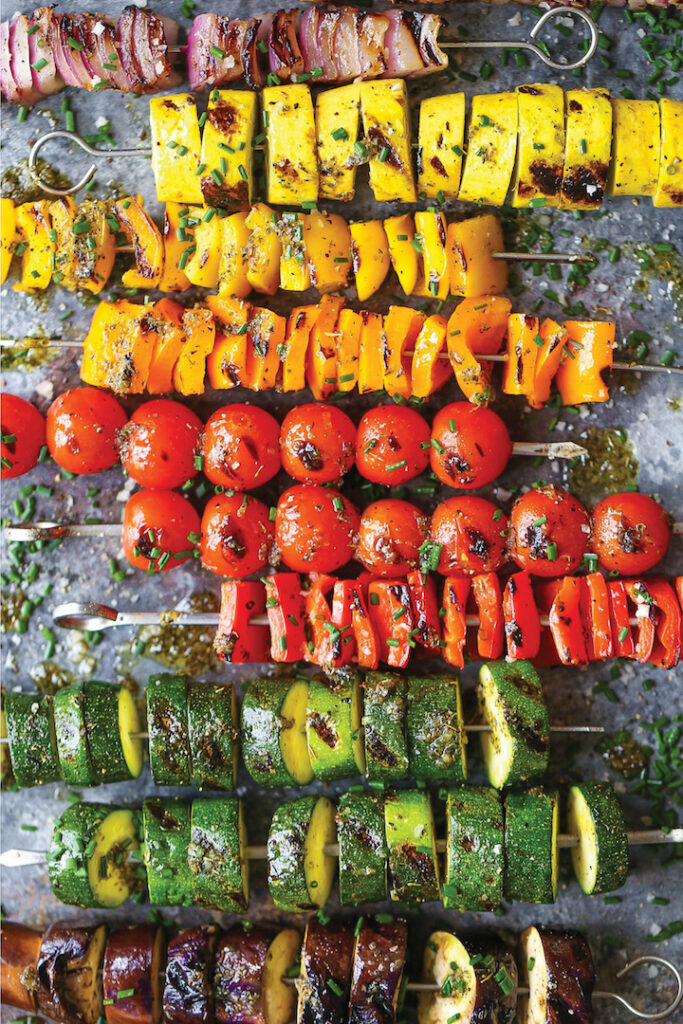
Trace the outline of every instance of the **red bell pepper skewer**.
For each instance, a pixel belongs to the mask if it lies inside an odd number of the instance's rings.
[[[414,637],[419,644],[435,654],[441,653],[441,622],[437,597],[436,585],[433,576],[426,576],[420,569],[409,573],[406,577],[410,592],[414,623]]]
[[[503,610],[505,634],[507,642],[507,654],[510,659],[534,659],[539,651],[541,636],[540,618],[533,592],[530,573],[523,571],[514,574],[507,581],[503,595]]]
[[[467,577],[448,576],[445,581],[443,592],[442,605],[445,612],[443,622],[445,645],[443,649],[443,657],[450,664],[459,668],[464,668],[464,650],[467,637],[466,612],[467,604],[471,586],[471,579]]]
[[[624,582],[620,580],[614,580],[607,583],[610,607],[610,619],[615,657],[633,658],[635,654],[635,646],[630,621],[630,613],[628,603],[628,597]]]
[[[579,577],[565,576],[549,613],[550,627],[558,653],[563,664],[574,665],[588,665],[589,658],[580,606],[584,581]]]
[[[267,625],[253,625],[251,619],[265,612],[265,589],[261,581],[225,581],[221,586],[221,601],[218,628],[214,643],[214,649],[222,661],[234,664],[267,661],[270,649],[270,631]]]
[[[501,587],[497,574],[492,572],[472,576],[472,592],[478,609],[479,623],[477,634],[477,649],[479,657],[483,659],[499,659],[503,655],[504,643],[504,622]]]
[[[613,655],[614,651],[610,613],[609,593],[606,581],[602,573],[589,573],[584,580],[584,590],[581,603],[588,657],[591,662],[610,659]]]
[[[355,657],[359,668],[376,669],[379,663],[379,647],[376,634],[369,615],[362,585],[358,581],[339,580],[334,584],[332,616],[333,623],[345,634],[345,644],[350,650],[350,658]]]
[[[268,619],[271,640],[270,649],[272,660],[278,662],[292,662],[300,660],[303,656],[306,643],[305,618],[305,610],[300,577],[298,573],[277,573],[264,578],[266,593],[265,607]]]
[[[410,659],[411,650],[415,645],[413,634],[413,618],[409,587],[402,581],[375,580],[368,586],[369,603],[368,607],[370,618],[379,644],[379,659],[392,667],[406,667]]]

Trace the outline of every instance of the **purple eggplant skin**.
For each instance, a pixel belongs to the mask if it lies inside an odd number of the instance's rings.
[[[349,1024],[395,1024],[397,1002],[406,959],[407,927],[405,920],[378,921],[371,918],[364,920],[356,939],[349,1005]]]
[[[215,1017],[217,1024],[267,1024],[262,995],[263,972],[269,947],[274,937],[272,933],[260,927],[247,928],[237,925],[228,930],[219,941],[216,952],[214,980],[215,1000]]]
[[[595,969],[590,948],[586,937],[578,931],[545,929],[537,926],[544,952],[548,976],[548,1024],[593,1024],[592,995],[595,982]]]
[[[345,1024],[348,1006],[354,942],[354,931],[345,923],[331,920],[323,926],[316,915],[310,918],[307,923],[302,956],[302,968],[303,982],[300,987],[297,1024]]]
[[[163,1001],[163,1014],[168,1024],[208,1024],[213,1018],[212,970],[214,949],[216,942],[216,927],[209,925],[197,925],[181,932],[169,942]]]
[[[38,1007],[41,1015],[64,1024],[95,1024],[102,1012],[103,1000],[101,967],[104,954],[106,931],[106,925],[80,925],[69,922],[54,922],[43,935],[37,967],[38,991]]]
[[[469,1024],[512,1024],[516,1017],[517,1001],[518,973],[514,953],[506,948],[495,936],[489,934],[484,938],[461,939],[473,962],[477,985],[474,1009]],[[507,993],[496,978],[496,974],[504,970],[512,983],[512,990]]]

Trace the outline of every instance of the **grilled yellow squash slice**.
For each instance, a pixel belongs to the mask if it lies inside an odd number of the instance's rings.
[[[287,204],[301,205],[318,201],[319,182],[314,112],[310,89],[304,83],[264,88],[262,97],[266,136],[267,202],[280,205]]]
[[[171,95],[150,97],[150,122],[152,153],[152,168],[155,180],[157,198],[159,202],[202,203],[202,191],[198,174],[201,147],[200,132],[195,97],[190,93],[178,93]]]
[[[258,101],[255,93],[248,91],[224,90],[211,90],[202,137],[201,164],[203,168],[200,178],[201,191],[207,205],[232,210],[247,207],[253,200],[253,141],[258,119]]]
[[[409,108],[406,84],[403,80],[388,79],[360,83],[361,107],[365,140],[369,155],[370,186],[377,201],[398,202],[416,202],[417,195],[413,170]]]
[[[613,135],[612,158],[609,182],[610,195],[655,195],[659,176],[660,156],[660,116],[657,102],[648,100],[632,100],[612,97],[613,119]]]
[[[347,201],[354,198],[356,172],[359,160],[356,148],[360,118],[360,87],[356,82],[339,88],[322,91],[316,99],[316,127],[320,198]]]
[[[654,207],[683,207],[683,101],[664,97],[660,100],[661,146],[658,182],[653,201]]]
[[[612,127],[612,108],[607,90],[597,88],[569,90],[565,93],[566,113],[566,140],[564,170],[561,187],[560,206],[570,209],[593,209],[601,207],[606,191],[611,153]]]
[[[519,118],[518,133],[517,160],[513,185],[513,205],[518,207],[539,206],[559,206],[564,164],[565,138],[564,115],[564,92],[559,86],[544,84],[530,84],[517,87],[518,113]]]
[[[481,95],[472,98],[467,138],[467,150],[458,199],[498,206],[504,204],[512,176],[517,148],[518,112],[517,97],[512,93]]]
[[[426,98],[421,102],[419,119],[417,164],[418,168],[418,190],[429,198],[454,199],[458,197],[464,152],[465,112],[465,93],[456,93]]]

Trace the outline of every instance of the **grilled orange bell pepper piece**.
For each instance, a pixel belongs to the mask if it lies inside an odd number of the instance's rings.
[[[539,333],[539,323],[536,317],[525,314],[513,313],[508,317],[507,360],[504,366],[502,381],[502,391],[507,394],[520,395],[528,395],[534,389],[535,369],[539,345],[542,340]]]
[[[53,274],[56,245],[50,236],[51,227],[50,214],[50,204],[45,199],[36,202],[21,204],[15,208],[17,244],[15,250],[16,254],[21,256],[21,278],[13,287],[17,292],[40,290],[46,289],[49,285]]]
[[[135,266],[126,271],[122,276],[122,282],[125,287],[146,289],[158,287],[162,276],[164,264],[164,247],[161,233],[144,208],[142,196],[136,196],[118,200],[115,204],[115,214],[123,232],[134,249]]]
[[[358,368],[358,389],[360,394],[364,394],[382,390],[384,385],[385,364],[384,360],[383,317],[379,314],[363,310],[360,314],[362,322]]]
[[[163,230],[164,254],[164,266],[159,287],[162,292],[181,292],[190,288],[190,282],[184,269],[191,255],[189,251],[194,243],[194,219],[201,216],[201,207],[191,207],[184,203],[168,202],[165,207]]]
[[[281,358],[284,354],[285,331],[287,322],[285,318],[266,308],[254,308],[247,330],[246,365],[245,375],[242,382],[245,386],[255,391],[271,390],[275,388],[281,365]]]
[[[447,335],[448,351],[452,367],[461,390],[470,401],[476,404],[487,404],[492,397],[491,385],[493,364],[480,359],[481,355],[499,353],[506,335],[512,302],[505,298],[494,296],[481,299],[464,299],[448,320]]]
[[[187,339],[174,369],[174,387],[182,395],[203,394],[205,387],[206,360],[213,348],[215,340],[215,323],[211,310],[203,308],[194,308],[184,311],[182,326]]]
[[[546,404],[550,397],[551,385],[561,362],[564,348],[570,338],[564,326],[547,317],[540,326],[536,342],[542,342],[537,352],[533,385],[527,396],[529,403],[533,408],[540,409]]]
[[[435,314],[425,320],[415,341],[412,363],[412,391],[414,397],[426,398],[445,384],[452,377],[448,361],[441,356],[446,354],[447,321],[442,316]]]
[[[382,220],[363,221],[350,224],[352,261],[358,300],[362,302],[378,291],[384,282],[390,268],[390,263],[388,241]]]
[[[319,307],[319,314],[310,334],[306,363],[306,381],[316,400],[323,400],[335,391],[337,378],[336,357],[336,336],[339,313],[345,301],[343,296],[333,295],[323,295]]]
[[[424,288],[415,293],[423,295],[445,301],[449,293],[450,279],[446,249],[446,220],[444,214],[439,211],[428,210],[415,212],[415,229],[421,247],[424,279]]]
[[[283,359],[282,380],[283,391],[288,392],[303,390],[306,385],[306,364],[311,332],[319,316],[320,308],[317,304],[293,308],[288,320],[284,345],[285,354]]]
[[[313,210],[304,221],[304,240],[308,261],[311,282],[321,293],[345,289],[351,266],[351,235],[347,222],[337,214],[326,215]]]
[[[450,293],[455,296],[474,297],[499,294],[507,289],[507,265],[505,260],[494,259],[492,253],[503,251],[504,246],[501,222],[497,216],[486,214],[461,221],[449,223],[447,231],[447,255],[449,267]]]
[[[105,216],[106,204],[86,201],[79,208],[70,197],[62,197],[50,203],[50,215],[53,232],[56,236],[53,281],[72,291],[83,288],[96,295],[102,290],[110,277],[116,253],[116,242]]]
[[[379,660],[393,667],[406,668],[410,658],[411,651],[415,644],[412,634],[414,624],[409,588],[403,581],[377,580],[370,583],[368,589],[368,607],[370,618],[379,646]]]
[[[656,637],[656,610],[654,601],[649,589],[650,580],[624,580],[624,587],[629,599],[637,607],[635,616],[637,621],[634,654],[634,658],[641,663],[647,663],[652,655]]]
[[[140,321],[147,311],[145,307],[134,304],[126,300],[119,300],[115,303],[99,302],[83,345],[84,349],[80,375],[83,381],[94,386],[106,387],[119,394],[137,394],[145,391],[154,345],[154,333],[142,334],[139,329]]]
[[[412,308],[392,305],[384,319],[383,333],[384,337],[384,388],[389,396],[399,395],[408,399],[412,393],[411,370],[411,357],[405,356],[403,351],[412,349],[425,321],[424,314]]]
[[[147,391],[151,394],[167,394],[173,391],[173,372],[187,338],[182,326],[183,307],[169,298],[162,298],[151,307],[147,307],[150,325],[154,333],[154,345],[147,380]]]
[[[354,311],[345,308],[340,311],[337,328],[336,360],[337,390],[341,392],[348,392],[354,390],[358,381],[360,346],[363,324],[362,317]]]
[[[601,375],[612,367],[613,351],[615,336],[615,325],[611,322],[581,321],[564,321],[564,326],[568,334],[568,344],[564,349],[566,357],[561,364],[556,375],[556,382],[564,405],[575,405],[587,402],[606,402],[609,398],[609,392]]]
[[[220,294],[207,297],[207,304],[216,320],[216,340],[212,350],[208,356],[206,366],[211,386],[216,389],[228,389],[242,385],[245,375],[247,360],[247,325],[251,315],[251,306],[242,300]]]
[[[16,214],[13,200],[5,197],[0,197],[0,286],[6,280],[14,253],[14,248],[16,236]]]

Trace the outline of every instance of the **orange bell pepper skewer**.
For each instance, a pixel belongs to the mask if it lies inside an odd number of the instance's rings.
[[[151,394],[169,394],[174,390],[173,375],[175,367],[187,339],[182,324],[184,311],[182,306],[168,298],[163,298],[154,304],[149,314],[154,334],[154,344],[147,379],[147,391]]]
[[[135,266],[126,271],[122,276],[122,282],[125,287],[146,289],[157,288],[161,281],[164,265],[164,243],[159,229],[144,208],[142,196],[136,196],[118,200],[115,204],[116,216],[123,231],[134,250]]]
[[[384,319],[384,329],[383,333],[385,370],[383,383],[384,389],[389,396],[398,395],[407,399],[412,395],[411,366],[411,359],[403,353],[412,350],[425,320],[425,315],[409,307],[397,306],[392,305]]]
[[[254,391],[274,390],[281,367],[281,358],[283,354],[287,320],[269,309],[254,307],[251,311],[251,316],[247,326],[246,363],[243,385]]]
[[[270,650],[272,660],[276,662],[292,662],[302,659],[306,646],[305,621],[305,608],[300,576],[295,573],[286,572],[273,574],[265,577],[266,599],[265,605],[271,639]]]
[[[215,343],[215,320],[210,310],[202,308],[185,309],[182,321],[187,340],[175,365],[173,377],[175,390],[184,395],[203,394],[205,389],[206,363]]]
[[[536,339],[540,339],[538,320],[535,316],[513,312],[508,319],[507,360],[504,366],[502,380],[502,390],[504,394],[521,395],[528,395],[533,392],[539,346]]]
[[[588,321],[564,321],[564,326],[568,335],[568,343],[564,349],[565,357],[561,363],[556,375],[556,383],[564,405],[576,405],[586,402],[606,402],[609,398],[609,392],[602,377],[602,373],[611,369],[613,360],[613,352],[615,337],[615,324],[610,322]]]
[[[578,666],[588,664],[589,658],[580,607],[583,580],[579,577],[565,576],[562,581],[549,613],[549,625],[560,658],[563,664]]]
[[[359,313],[345,308],[340,311],[336,335],[336,356],[337,390],[341,392],[349,392],[355,389],[358,383],[360,349],[363,321]]]
[[[334,295],[322,295],[318,316],[310,334],[306,363],[306,380],[316,400],[324,400],[336,390],[337,372],[336,359],[337,339],[336,335],[338,318],[345,301],[344,296]]]
[[[242,385],[246,377],[247,355],[247,325],[251,315],[251,305],[240,299],[229,298],[220,294],[207,297],[207,303],[216,320],[216,340],[213,348],[207,359],[207,372],[211,386],[216,389],[229,389]]]
[[[408,664],[415,642],[412,637],[413,625],[413,614],[409,588],[403,580],[374,580],[368,586],[368,606],[369,614],[380,649],[379,658],[391,667],[405,668]]]
[[[85,384],[108,388],[118,394],[139,394],[145,392],[155,341],[154,330],[140,331],[140,323],[145,316],[150,316],[150,308],[134,304],[126,300],[119,300],[115,303],[100,302],[92,319],[89,331],[83,343],[84,349],[80,375]]]
[[[581,610],[583,614],[588,655],[591,662],[608,660],[613,657],[614,649],[610,611],[609,592],[607,582],[601,572],[594,572],[587,575],[584,580],[584,590],[582,594]]]
[[[565,327],[547,317],[540,326],[537,341],[541,342],[536,358],[534,379],[532,388],[527,394],[528,401],[532,408],[538,409],[543,408],[550,398],[551,386],[561,362],[565,346],[570,339]]]
[[[450,317],[447,327],[447,340],[450,362],[459,385],[465,396],[473,403],[486,404],[492,397],[491,387],[493,364],[478,357],[482,355],[498,353],[506,336],[511,308],[511,301],[502,297],[495,296],[483,299],[464,299]]]
[[[412,378],[413,396],[417,398],[426,398],[443,386],[451,377],[451,371],[448,362],[440,357],[446,348],[447,321],[436,313],[425,320],[415,342],[412,363]]]
[[[284,393],[302,390],[306,387],[306,360],[311,332],[318,319],[320,310],[318,305],[308,305],[294,308],[289,316],[284,344],[284,357],[282,361],[282,384]]]

